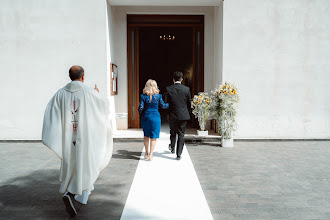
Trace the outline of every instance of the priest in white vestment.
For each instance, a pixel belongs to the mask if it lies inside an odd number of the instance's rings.
[[[42,142],[56,153],[61,160],[61,167],[59,177],[61,183],[59,192],[64,193],[63,199],[67,212],[73,216],[77,214],[76,203],[86,204],[90,193],[94,188],[94,184],[100,173],[108,164],[112,154],[113,144],[112,133],[110,121],[109,103],[107,99],[102,99],[98,93],[98,89],[96,85],[94,89],[84,85],[84,71],[82,67],[78,66],[74,66],[70,68],[69,75],[72,81],[64,87],[58,90],[47,106],[45,113],[42,134]]]

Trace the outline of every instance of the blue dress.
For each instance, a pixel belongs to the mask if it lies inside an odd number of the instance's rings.
[[[153,94],[152,97],[152,101],[150,97],[151,96],[149,96],[145,94],[141,94],[140,97],[139,109],[138,110],[141,117],[141,124],[143,129],[144,135],[145,136],[151,138],[159,138],[160,129],[161,123],[161,119],[160,114],[158,110],[159,106],[164,109],[165,109],[169,108],[169,104],[164,102],[162,98],[162,95],[158,94]]]

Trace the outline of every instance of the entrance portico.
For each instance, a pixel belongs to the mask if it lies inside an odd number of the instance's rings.
[[[140,69],[137,65],[132,70],[132,48],[132,35],[127,32],[128,30],[132,31],[137,29],[126,29],[131,27],[127,18],[134,15],[154,15],[165,16],[177,15],[177,17],[198,16],[203,18],[202,25],[200,32],[195,31],[194,40],[197,45],[197,40],[204,47],[199,48],[192,45],[193,55],[194,69],[191,74],[199,77],[194,79],[191,90],[193,92],[192,96],[200,91],[210,92],[216,85],[221,83],[222,75],[222,52],[216,51],[215,50],[222,47],[222,1],[203,1],[202,5],[200,1],[191,1],[181,2],[179,7],[177,2],[168,1],[164,4],[159,1],[139,2],[140,6],[129,6],[133,2],[127,1],[108,1],[109,35],[109,39],[111,58],[112,62],[118,65],[119,69],[119,91],[118,95],[113,97],[113,99],[117,116],[128,116],[126,117],[116,117],[116,126],[118,130],[139,127],[138,116],[132,121],[133,116],[137,115],[136,111],[139,97],[138,86],[139,77],[135,74],[135,84],[133,84],[132,71],[136,74]],[[153,21],[149,19],[149,23],[153,23],[153,27],[157,26],[165,27],[159,19]],[[139,64],[139,56],[135,56],[135,65]],[[181,22],[181,26],[186,24],[188,20]],[[147,6],[141,6],[148,3],[152,3]],[[138,91],[132,92],[133,88]],[[171,75],[168,80],[171,81]],[[137,23],[133,26],[137,27]],[[125,49],[127,47],[127,54]]]

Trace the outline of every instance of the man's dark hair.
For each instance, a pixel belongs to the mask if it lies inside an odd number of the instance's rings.
[[[173,75],[174,80],[177,81],[181,81],[183,78],[183,73],[180,71],[175,71]]]
[[[71,80],[73,81],[74,80],[80,79],[84,73],[84,69],[80,66],[76,65],[74,66],[72,66],[69,71],[69,75]]]

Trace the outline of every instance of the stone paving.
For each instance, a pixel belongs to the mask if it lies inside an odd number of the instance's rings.
[[[330,219],[330,141],[264,142],[249,142],[235,142],[235,148],[222,148],[216,143],[209,143],[187,144],[187,148],[191,158],[214,219]],[[60,193],[58,193],[59,185],[57,178],[60,162],[56,155],[41,143],[0,143],[0,219],[70,219],[64,209],[64,205]],[[115,142],[114,153],[109,165],[101,174],[95,185],[95,189],[90,197],[88,205],[83,208],[76,218],[81,219],[120,219],[134,176],[143,145],[141,140],[136,142]]]
[[[276,142],[266,141],[264,142],[234,142],[235,148],[221,148],[217,143],[201,144],[188,144],[188,150],[214,219],[330,219],[330,141],[318,141],[306,142],[302,141],[292,142]]]
[[[60,161],[55,154],[41,143],[0,143],[0,219],[71,219],[67,213],[61,195],[58,191],[60,186],[57,178],[59,171]],[[141,153],[143,146],[143,142],[135,142],[133,143],[115,143],[113,156],[108,166],[100,175],[95,185],[95,189],[92,193],[87,204],[77,215],[76,219],[120,219],[121,214],[124,207]]]

